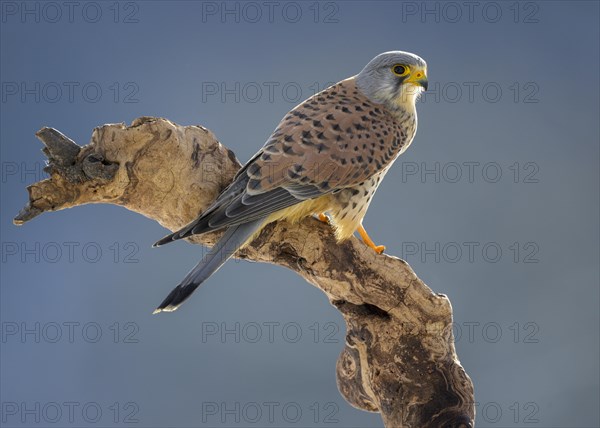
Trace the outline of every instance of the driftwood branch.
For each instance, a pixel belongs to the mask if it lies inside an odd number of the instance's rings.
[[[343,315],[347,324],[346,345],[337,362],[337,382],[342,395],[355,407],[369,411],[380,412],[386,427],[472,427],[474,423],[474,399],[472,383],[457,359],[452,331],[452,308],[446,296],[435,293],[424,284],[403,260],[388,255],[378,255],[355,238],[337,245],[329,226],[309,218],[296,225],[280,222],[270,225],[247,247],[238,253],[236,257],[286,266],[326,293],[332,303]],[[128,126],[124,124],[109,124],[94,129],[90,143],[82,148],[53,128],[44,128],[36,134],[45,146],[44,151],[50,160],[46,169],[51,177],[28,187],[29,201],[14,220],[15,224],[22,224],[40,214],[90,203],[108,203],[120,205],[155,220],[168,229],[175,230],[188,223],[210,204],[241,166],[233,152],[221,144],[209,130],[200,126],[179,126],[165,119],[141,117]],[[212,245],[219,234],[192,237],[192,242]]]

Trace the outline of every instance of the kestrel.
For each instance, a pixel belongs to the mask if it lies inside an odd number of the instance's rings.
[[[386,247],[374,245],[361,223],[378,186],[395,159],[409,147],[417,130],[416,101],[421,91],[427,89],[427,63],[416,55],[398,50],[379,54],[367,64],[359,74],[342,81],[305,100],[286,115],[262,148],[239,171],[233,181],[197,219],[180,230],[169,235],[157,242],[157,246],[196,234],[225,229],[223,236],[210,251],[187,275],[154,312],[175,311],[193,292],[240,248],[251,241],[266,224],[283,219],[293,222],[314,214],[324,221],[330,216],[337,241],[343,241],[358,231],[364,243],[380,254]]]

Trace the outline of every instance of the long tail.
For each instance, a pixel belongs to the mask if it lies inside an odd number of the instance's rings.
[[[260,217],[260,219],[239,225],[229,227],[221,238],[210,251],[186,276],[177,287],[174,288],[171,292],[153,313],[166,312],[171,312],[176,310],[199,286],[222,266],[228,259],[232,257],[235,253],[255,232],[259,230],[265,219]]]

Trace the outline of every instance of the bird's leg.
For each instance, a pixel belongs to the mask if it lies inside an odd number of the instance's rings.
[[[328,216],[323,213],[319,213],[318,216],[317,216],[320,221],[324,223],[329,224],[330,221]]]
[[[364,243],[371,248],[378,254],[380,254],[384,252],[386,247],[382,245],[377,246],[372,240],[369,236],[367,232],[361,223],[357,230],[359,233]]]

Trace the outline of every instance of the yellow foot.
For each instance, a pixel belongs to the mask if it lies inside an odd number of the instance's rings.
[[[358,231],[364,243],[372,249],[378,254],[382,254],[385,250],[387,248],[383,245],[381,245],[377,246],[372,240],[367,233],[365,229],[361,224],[358,229]]]
[[[330,221],[328,217],[324,213],[320,213],[319,215],[318,213],[318,219],[322,222],[329,224]]]

